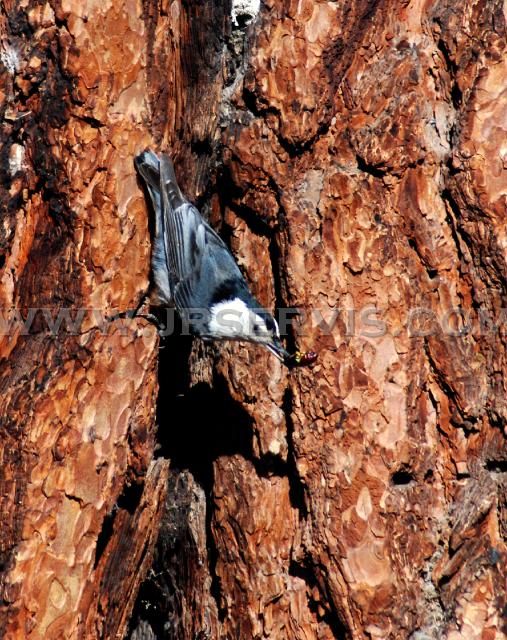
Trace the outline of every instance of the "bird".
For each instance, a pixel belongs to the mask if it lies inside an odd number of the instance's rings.
[[[149,149],[134,157],[135,167],[146,185],[155,212],[155,225],[151,261],[151,267],[154,285],[154,298],[158,306],[175,308],[192,333],[206,341],[244,341],[265,347],[287,366],[294,358],[282,345],[278,324],[272,314],[262,307],[253,295],[231,252],[225,243],[206,221],[198,210],[183,194],[178,186],[172,161],[167,153],[158,155]]]

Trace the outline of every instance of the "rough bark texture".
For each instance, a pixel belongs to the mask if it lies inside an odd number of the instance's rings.
[[[16,1],[2,3],[2,165],[2,270],[0,292],[3,322],[1,385],[1,420],[2,466],[1,491],[2,638],[121,637],[140,582],[150,563],[168,474],[165,460],[152,461],[155,442],[154,407],[156,395],[157,332],[138,319],[127,327],[123,321],[104,322],[100,319],[137,306],[148,286],[149,240],[144,202],[132,166],[132,154],[150,140],[142,118],[146,83],[142,57],[146,34],[136,6],[115,10],[110,6],[94,9],[93,3],[44,3]],[[69,307],[74,326],[49,329],[52,319]],[[15,312],[29,319],[25,328],[13,321]],[[31,317],[31,309],[46,309]]]
[[[288,372],[266,351],[235,343],[212,347],[168,337],[159,359],[158,433],[155,429],[157,339],[143,320],[108,322],[102,331],[99,315],[87,312],[77,332],[48,332],[48,316],[38,312],[27,336],[19,322],[1,342],[1,493],[2,633],[9,638],[119,638],[329,640],[333,638],[492,639],[506,637],[506,345],[507,239],[507,10],[501,0],[364,0],[336,2],[265,0],[257,13],[255,3],[181,1],[3,0],[1,17],[1,266],[0,293],[3,310],[39,308],[95,308],[108,317],[138,306],[148,289],[149,234],[146,207],[131,157],[146,146],[171,150],[182,185],[230,243],[258,298],[266,307],[298,307],[306,314],[289,330],[288,345],[320,351],[316,367]]]

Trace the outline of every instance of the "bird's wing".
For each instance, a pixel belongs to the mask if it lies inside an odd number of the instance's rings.
[[[169,269],[174,278],[173,283],[174,300],[179,308],[191,308],[199,301],[204,304],[204,296],[211,298],[214,289],[225,279],[235,275],[242,279],[241,274],[229,250],[223,241],[204,220],[196,208],[188,203],[170,213],[171,221],[167,220],[166,253],[168,257]],[[206,292],[206,284],[210,288]]]
[[[202,278],[205,272],[211,286],[215,286],[221,275],[216,272],[216,256],[227,256],[229,275],[232,268],[240,278],[240,272],[225,243],[205,221],[197,209],[185,199],[178,187],[170,159],[163,155],[160,160],[160,187],[164,217],[164,236],[168,266],[174,298],[178,308],[190,308],[195,305],[197,289],[201,290],[203,285]]]

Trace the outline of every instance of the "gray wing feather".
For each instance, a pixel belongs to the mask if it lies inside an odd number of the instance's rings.
[[[171,295],[180,311],[204,303],[212,292],[204,289],[206,285],[210,288],[219,285],[224,278],[234,274],[239,278],[243,279],[238,267],[224,242],[205,221],[199,212],[182,194],[177,183],[172,162],[168,156],[162,154],[159,160],[153,152],[146,152],[136,158],[136,166],[146,182],[155,207],[158,202],[160,214],[157,225],[162,233],[157,244],[156,238],[154,256],[158,260],[157,269],[162,267],[161,261],[165,261]]]
[[[200,290],[203,285],[203,275],[206,270],[206,281],[210,285],[215,285],[221,276],[214,267],[218,247],[230,257],[234,270],[239,271],[225,243],[205,221],[199,212],[182,194],[177,184],[172,163],[166,155],[160,158],[160,183],[164,215],[166,253],[168,257],[169,269],[173,277],[173,292],[176,303],[181,308],[188,308],[203,302],[203,294]]]

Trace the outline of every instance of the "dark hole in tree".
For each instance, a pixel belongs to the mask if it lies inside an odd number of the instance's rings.
[[[138,484],[134,483],[130,485],[125,485],[122,493],[118,498],[115,505],[109,514],[106,515],[103,521],[102,527],[97,540],[94,563],[94,568],[96,568],[112,536],[114,528],[114,522],[119,509],[127,510],[130,515],[134,514],[138,507],[141,499],[144,488],[144,483]]]
[[[498,473],[503,473],[507,472],[507,460],[487,460],[486,463],[486,470]]]
[[[432,469],[429,469],[425,472],[424,479],[427,482],[432,482],[433,478],[434,478],[434,474]]]
[[[412,473],[406,470],[399,470],[394,472],[391,478],[392,484],[397,486],[410,484],[414,479],[414,477]]]
[[[103,521],[101,530],[98,537],[95,551],[94,570],[97,566],[111,538],[113,532],[114,522],[116,514],[116,510],[113,510],[110,514],[106,515]]]
[[[248,14],[238,14],[236,17],[236,21],[239,29],[241,29],[245,28],[252,19],[252,16]]]

